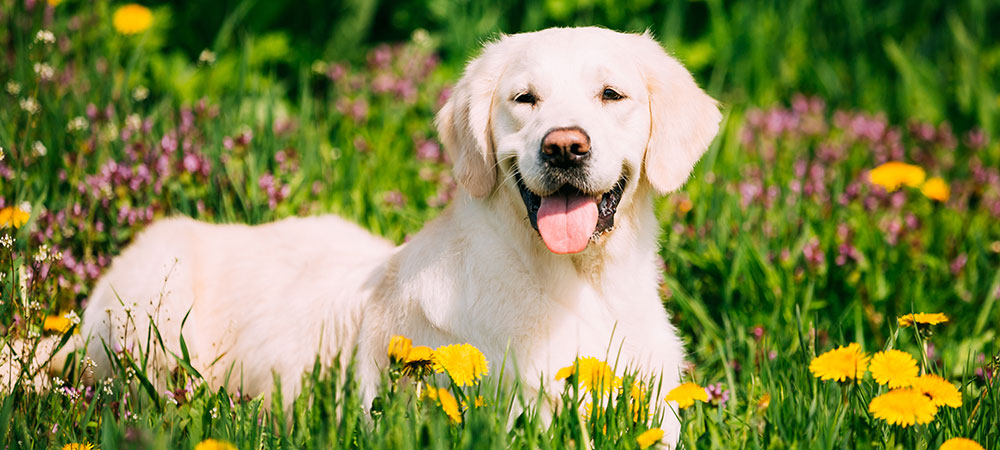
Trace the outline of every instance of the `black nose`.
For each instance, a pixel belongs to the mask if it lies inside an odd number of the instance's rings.
[[[568,168],[580,166],[590,156],[590,138],[580,127],[567,127],[549,130],[541,142],[541,156],[543,161],[550,165],[561,168]]]

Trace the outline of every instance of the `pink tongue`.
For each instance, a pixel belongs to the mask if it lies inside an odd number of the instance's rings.
[[[562,195],[556,194],[542,198],[537,215],[537,223],[539,232],[548,249],[554,253],[561,254],[576,253],[584,250],[595,230],[598,218],[597,201],[591,197],[582,195]]]

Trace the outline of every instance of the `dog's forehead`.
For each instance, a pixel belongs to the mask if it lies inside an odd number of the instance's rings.
[[[520,35],[512,47],[503,52],[508,59],[503,78],[510,83],[527,83],[535,85],[546,82],[559,83],[578,81],[611,82],[619,84],[640,83],[641,77],[634,57],[628,52],[618,34],[599,29],[596,33],[591,29],[560,29],[547,32],[531,33]]]

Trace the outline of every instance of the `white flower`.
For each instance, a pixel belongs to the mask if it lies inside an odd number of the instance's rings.
[[[37,102],[34,98],[28,97],[29,98],[24,98],[20,100],[20,107],[25,111],[32,115],[37,113],[39,110],[39,106]]]
[[[148,88],[141,85],[136,87],[133,91],[132,96],[135,101],[140,102],[148,98],[149,92]]]
[[[47,154],[47,149],[45,145],[40,141],[35,141],[32,146],[32,149],[36,156],[43,156]]]
[[[208,49],[204,49],[200,54],[198,60],[199,64],[209,65],[213,64],[216,60],[216,56],[214,52],[213,52]]]
[[[33,68],[35,73],[39,76],[39,78],[46,81],[51,80],[54,76],[54,70],[50,64],[44,63],[35,63]]]
[[[48,30],[42,29],[37,32],[35,38],[35,43],[51,44],[55,43],[55,37],[53,33]]]
[[[81,319],[80,318],[76,313],[75,311],[71,311],[67,313],[63,315],[63,317],[69,320],[72,324],[77,325],[79,324]]]
[[[35,262],[44,262],[49,256],[49,250],[48,245],[42,244],[38,249],[34,256]]]
[[[81,131],[88,127],[88,123],[86,118],[82,116],[76,116],[68,122],[67,126],[67,130],[71,132]]]
[[[5,87],[7,91],[10,95],[15,95],[15,96],[19,94],[21,90],[21,85],[17,82],[13,80],[9,80],[6,84]]]
[[[15,240],[8,234],[3,235],[5,236],[0,237],[0,243],[3,247],[8,249],[12,248],[13,244]]]
[[[2,161],[5,157],[5,155],[4,150],[2,146],[0,146],[0,161]]]
[[[125,124],[126,128],[134,130],[138,130],[142,125],[142,121],[139,115],[134,113],[126,116]]]

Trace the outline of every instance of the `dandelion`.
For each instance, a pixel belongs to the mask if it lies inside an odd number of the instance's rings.
[[[199,443],[195,446],[195,450],[237,450],[237,447],[230,443],[226,441],[213,439],[205,439]]]
[[[411,348],[407,355],[403,361],[403,375],[411,375],[420,376],[430,371],[433,365],[433,359],[432,361],[433,351],[429,347],[423,346],[416,346]]]
[[[630,391],[630,401],[629,405],[632,416],[633,422],[638,422],[640,419],[640,414],[644,412],[648,415],[650,411],[647,395],[648,390],[644,383],[640,382],[634,382]]]
[[[113,15],[112,22],[115,29],[121,34],[128,35],[140,33],[148,29],[152,24],[153,16],[150,10],[146,7],[135,3],[131,3],[122,6],[116,9]]]
[[[50,332],[54,332],[60,334],[65,334],[74,324],[70,318],[63,316],[57,316],[53,315],[45,317],[43,324],[43,331]]]
[[[942,323],[948,322],[949,318],[944,313],[914,313],[912,314],[907,314],[898,318],[898,324],[902,327],[908,327],[915,324],[920,325],[936,325]]]
[[[427,396],[438,403],[446,414],[456,423],[462,423],[462,418],[456,398],[447,389],[432,387],[426,390]]]
[[[434,365],[434,370],[438,373],[447,373],[458,386],[472,385],[488,372],[488,362],[480,350],[469,344],[457,344],[440,347],[433,352],[432,358]]]
[[[916,378],[919,372],[915,359],[908,353],[898,350],[894,349],[876,353],[872,358],[869,368],[876,382],[881,385],[887,385],[892,389],[911,386]]]
[[[950,196],[950,187],[942,178],[934,177],[927,180],[921,187],[921,191],[923,195],[933,200],[941,202],[946,202]]]
[[[30,208],[25,203],[20,206],[7,207],[0,209],[0,227],[12,227],[16,229],[19,228],[29,221],[31,213]],[[9,244],[3,243],[4,246],[9,248]]]
[[[947,406],[955,408],[962,406],[962,396],[958,389],[951,383],[939,376],[932,374],[925,374],[914,380],[913,384],[913,388],[917,391],[927,396],[936,407]]]
[[[704,388],[693,382],[686,382],[676,387],[670,391],[664,399],[666,402],[674,401],[678,403],[678,408],[683,409],[691,406],[697,401],[708,402],[708,395]]]
[[[572,365],[565,367],[559,369],[556,374],[555,377],[556,380],[562,380],[566,379],[574,374],[576,366]]]
[[[391,338],[387,349],[387,353],[391,360],[399,362],[405,361],[410,352],[412,347],[412,341],[404,336],[396,335]]]
[[[83,442],[85,443],[70,443],[63,446],[62,450],[94,450],[94,445],[89,443]]]
[[[638,445],[640,449],[646,449],[658,442],[662,439],[664,435],[664,431],[659,428],[653,428],[646,431],[639,435],[636,439]]]
[[[768,408],[771,402],[771,397],[770,393],[765,392],[759,399],[757,402],[757,406],[759,410],[764,410]]]
[[[905,427],[915,424],[924,424],[932,421],[937,411],[937,407],[928,397],[913,389],[905,388],[890,391],[872,399],[869,405],[869,410],[875,417],[883,420],[892,425],[899,425]]]
[[[957,437],[946,440],[939,448],[939,450],[985,450],[984,447],[975,441],[965,438]]]
[[[824,380],[834,380],[841,382],[847,379],[859,379],[863,377],[867,369],[870,357],[861,350],[859,344],[853,343],[827,352],[818,356],[811,361],[809,369],[816,377]]]
[[[869,181],[873,184],[881,186],[890,192],[897,190],[902,184],[914,188],[918,187],[924,182],[926,175],[925,171],[921,167],[896,161],[890,161],[879,166],[869,172]]]
[[[578,383],[588,391],[596,391],[600,394],[609,394],[611,390],[620,386],[621,382],[620,378],[616,377],[610,366],[606,363],[594,357],[585,357],[577,359],[574,365],[565,367],[556,372],[556,379],[559,380],[565,379],[574,374],[578,374]]]

